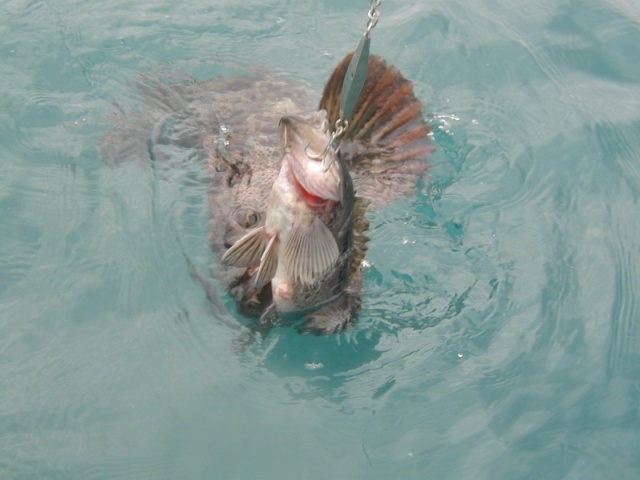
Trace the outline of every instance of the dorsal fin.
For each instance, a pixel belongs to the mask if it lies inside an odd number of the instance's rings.
[[[341,152],[353,175],[357,193],[376,205],[380,205],[399,197],[412,194],[416,183],[428,168],[427,157],[434,150],[428,139],[431,129],[422,115],[423,103],[415,97],[412,84],[394,67],[378,56],[372,55],[369,59],[367,77],[347,130],[342,139]],[[331,126],[338,120],[342,85],[347,68],[352,56],[351,52],[336,67],[325,86],[319,108],[327,111],[327,116]]]

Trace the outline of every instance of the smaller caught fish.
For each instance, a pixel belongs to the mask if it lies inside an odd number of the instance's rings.
[[[204,82],[180,75],[143,76],[136,84],[142,101],[139,111],[115,110],[109,121],[114,127],[99,142],[101,154],[110,167],[129,162],[143,166],[152,163],[165,169],[195,169],[193,178],[201,178],[200,165],[206,165],[206,185],[209,221],[209,244],[216,257],[226,261],[212,265],[211,274],[232,297],[241,315],[261,318],[264,325],[276,313],[305,310],[303,331],[324,334],[342,331],[356,320],[365,296],[362,265],[367,249],[367,212],[376,211],[398,199],[412,196],[429,167],[427,159],[434,149],[429,140],[431,129],[423,117],[424,104],[414,95],[412,83],[380,56],[370,55],[365,83],[340,143],[339,153],[326,176],[311,170],[321,163],[313,158],[328,144],[324,118],[300,117],[301,112],[325,111],[329,125],[334,125],[340,115],[341,90],[353,54],[348,54],[337,64],[326,83],[318,104],[313,89],[252,68],[241,76],[214,78]],[[206,285],[212,303],[219,303],[217,290]],[[280,204],[275,213],[266,212],[272,198]],[[288,115],[281,123],[279,139],[276,128],[283,115]],[[327,229],[336,243],[330,243]],[[315,218],[327,228],[320,229]]]
[[[251,269],[257,291],[271,281],[273,302],[262,317],[263,322],[269,321],[269,316],[279,312],[302,312],[321,306],[338,298],[344,285],[350,265],[354,218],[355,196],[352,181],[347,167],[332,147],[327,150],[325,160],[329,167],[324,172],[321,154],[329,144],[330,134],[326,111],[321,110],[306,116],[285,116],[280,120],[279,133],[283,155],[280,170],[272,187],[266,211],[264,224],[250,231],[236,242],[221,258],[224,264]]]

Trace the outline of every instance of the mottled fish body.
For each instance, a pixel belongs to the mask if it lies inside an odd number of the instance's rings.
[[[134,112],[116,111],[111,121],[116,126],[99,141],[101,153],[106,163],[113,166],[124,162],[144,165],[150,162],[178,167],[197,163],[206,164],[211,248],[219,260],[235,243],[257,227],[264,226],[269,215],[267,211],[274,184],[282,172],[283,150],[278,124],[281,117],[301,115],[308,112],[325,110],[329,126],[338,119],[342,84],[351,54],[339,63],[327,82],[319,105],[313,105],[313,92],[310,88],[261,72],[234,78],[215,78],[206,82],[198,82],[188,78],[164,78],[160,81],[143,78],[137,85],[142,101],[141,109]],[[305,329],[319,333],[328,333],[342,330],[356,318],[363,296],[360,266],[366,251],[367,209],[380,208],[396,199],[412,195],[428,167],[427,158],[432,150],[428,137],[430,130],[422,115],[423,104],[414,96],[412,84],[380,57],[373,55],[369,58],[367,78],[341,143],[338,164],[350,173],[355,193],[352,225],[344,235],[352,248],[339,247],[343,261],[343,269],[329,269],[320,283],[325,290],[308,288],[292,295],[311,305],[323,305],[318,311],[305,315]],[[212,273],[222,288],[231,294],[242,315],[266,317],[274,303],[272,281],[281,278],[277,272],[266,284],[255,280],[261,266],[238,267],[221,262],[212,267]],[[320,146],[312,145],[306,151],[321,152]]]

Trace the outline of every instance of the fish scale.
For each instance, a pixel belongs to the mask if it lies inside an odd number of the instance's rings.
[[[189,161],[207,164],[207,190],[209,209],[209,243],[218,260],[241,238],[251,230],[264,225],[270,192],[279,172],[283,154],[278,139],[278,123],[281,117],[326,109],[329,124],[333,126],[340,115],[340,97],[346,71],[352,57],[350,53],[336,67],[328,79],[319,103],[314,106],[314,92],[306,86],[255,70],[244,76],[229,78],[218,77],[205,82],[183,79],[156,82],[145,76],[138,85],[142,101],[141,110],[127,114],[117,111],[111,121],[116,127],[100,141],[101,154],[109,165],[132,162],[144,165],[151,161],[180,168],[184,158],[180,153],[185,149],[190,150]],[[327,292],[306,291],[305,303],[316,306],[304,315],[304,329],[318,333],[329,333],[343,329],[356,318],[364,295],[360,267],[366,251],[366,211],[382,208],[396,199],[413,195],[418,181],[428,169],[427,159],[433,148],[428,139],[430,129],[422,115],[423,104],[414,95],[412,85],[398,70],[376,55],[371,55],[368,60],[367,76],[349,122],[349,126],[340,139],[340,158],[351,174],[356,195],[352,232],[344,237],[352,244],[348,268],[333,279],[322,280],[334,296],[332,301],[322,304],[320,298],[330,298]],[[240,267],[225,265],[218,261],[211,270],[219,285],[231,295],[241,314],[273,319],[271,284],[256,289],[257,266]],[[339,245],[340,252],[348,249],[343,245]]]

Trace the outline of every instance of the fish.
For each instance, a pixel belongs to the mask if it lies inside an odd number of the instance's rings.
[[[325,111],[328,125],[332,127],[339,118],[341,90],[352,52],[340,61],[329,76],[318,102],[316,92],[306,84],[254,69],[229,77],[220,76],[203,82],[184,76],[166,78],[146,76],[135,83],[142,103],[139,109],[131,112],[118,107],[106,122],[114,126],[99,142],[100,155],[108,165],[114,168],[123,163],[146,165],[169,165],[173,168],[201,166],[208,204],[209,232],[208,242],[215,258],[209,272],[215,290],[227,293],[234,300],[238,313],[245,317],[274,320],[274,294],[271,281],[261,285],[266,276],[256,283],[259,266],[245,266],[223,261],[226,252],[251,231],[265,225],[271,192],[282,167],[281,119],[299,117],[312,112]],[[344,330],[356,320],[364,298],[362,265],[367,249],[368,212],[380,210],[395,200],[415,195],[418,183],[428,175],[428,159],[434,148],[430,140],[431,128],[423,117],[424,104],[415,96],[412,83],[382,57],[371,55],[363,88],[341,140],[337,158],[350,174],[355,196],[351,232],[351,249],[342,247],[348,260],[335,280],[319,283],[331,292],[340,285],[343,294],[331,301],[331,293],[322,291],[316,306],[303,316],[302,332],[328,334]]]
[[[382,209],[396,199],[414,195],[418,181],[428,172],[428,158],[434,149],[429,139],[431,128],[425,121],[422,113],[424,106],[414,95],[412,83],[404,78],[400,72],[380,57],[374,55],[369,58],[368,73],[361,95],[341,141],[338,157],[350,172],[356,197],[355,202],[351,252],[347,270],[339,277],[319,283],[327,296],[331,286],[341,288],[342,294],[318,310],[307,315],[298,329],[303,332],[326,334],[342,331],[355,321],[362,305],[364,294],[361,266],[366,254],[368,239],[366,232],[368,228],[367,211]],[[260,289],[261,282],[255,282],[256,269],[248,266],[230,290],[241,312],[262,318],[263,323],[270,315],[272,323],[275,310],[273,285],[267,284]],[[327,124],[332,125],[339,119],[341,90],[347,68],[351,59],[350,53],[336,67],[326,83],[317,110],[326,111]],[[240,233],[245,236],[248,231],[231,221],[226,234],[226,248],[232,248]],[[260,201],[254,203],[251,212],[263,221],[266,213],[259,205],[266,205],[267,194],[262,192]],[[239,190],[235,203],[242,202],[250,196]],[[259,189],[253,188],[251,194],[257,197]]]
[[[355,197],[352,180],[346,165],[331,144],[331,136],[326,111],[320,110],[305,116],[284,116],[279,122],[279,133],[283,156],[280,169],[271,191],[266,210],[264,224],[251,230],[226,251],[222,258],[223,264],[255,269],[255,288],[259,289],[271,281],[272,303],[263,316],[263,323],[277,312],[289,313],[306,311],[336,300],[342,294],[350,263],[352,246]]]

